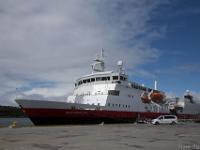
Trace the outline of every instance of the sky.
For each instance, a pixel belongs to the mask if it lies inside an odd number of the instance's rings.
[[[59,100],[66,100],[68,95],[73,91],[75,80],[83,75],[91,73],[91,69],[90,65],[94,57],[104,48],[105,52],[106,69],[111,70],[115,67],[118,60],[123,60],[125,69],[129,76],[130,80],[143,84],[149,87],[153,87],[154,80],[158,80],[158,88],[170,95],[182,96],[187,89],[196,95],[200,97],[200,62],[199,58],[200,54],[200,0],[194,0],[190,1],[186,0],[106,0],[61,0],[57,1],[53,0],[5,0],[0,0],[0,101],[0,105],[16,105],[14,99],[22,96],[36,99]]]

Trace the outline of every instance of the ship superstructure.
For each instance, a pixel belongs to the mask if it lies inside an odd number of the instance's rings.
[[[94,105],[100,108],[100,109],[120,111],[147,111],[160,112],[165,111],[168,109],[166,105],[160,105],[163,104],[164,96],[164,92],[159,91],[156,89],[151,89],[137,83],[128,81],[128,76],[125,72],[123,68],[123,63],[121,60],[117,62],[117,71],[104,71],[105,65],[103,57],[103,51],[100,58],[98,55],[93,64],[91,64],[92,68],[92,74],[87,75],[80,78],[76,81],[74,90],[73,95],[68,97],[68,102],[82,104]],[[147,98],[149,97],[148,102],[144,102],[140,100],[142,94],[147,93]]]

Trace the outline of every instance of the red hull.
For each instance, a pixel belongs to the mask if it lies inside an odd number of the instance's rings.
[[[68,109],[42,109],[22,108],[35,125],[47,125],[68,124],[99,124],[103,122],[106,123],[130,123],[134,122],[138,119],[153,119],[161,115],[169,114],[167,113],[147,112],[136,112],[118,111],[98,110],[88,110]],[[187,119],[200,120],[200,117],[196,115],[183,114],[179,114],[178,117],[180,119]]]
[[[124,112],[115,111],[95,110],[80,110],[74,109],[76,110],[70,109],[36,109],[27,108],[23,109],[25,112],[35,125],[44,125],[63,124],[98,124],[103,122],[106,123],[128,123],[135,122],[137,117],[137,113],[133,112]]]

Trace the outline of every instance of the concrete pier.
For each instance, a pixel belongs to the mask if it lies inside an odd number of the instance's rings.
[[[200,149],[200,124],[196,123],[181,123],[176,125],[161,125],[157,126],[149,124],[127,124],[105,125],[98,125],[76,126],[56,126],[34,127],[12,128],[14,129],[6,128],[0,128],[0,150],[55,150],[68,150],[66,149],[75,150],[138,150],[154,150],[158,149],[167,150],[185,150]]]

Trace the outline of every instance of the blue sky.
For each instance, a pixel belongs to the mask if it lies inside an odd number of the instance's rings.
[[[164,30],[164,34],[162,38],[155,40],[151,43],[152,47],[159,49],[161,53],[159,60],[153,63],[141,66],[143,69],[147,70],[155,75],[159,83],[159,87],[164,91],[176,93],[179,96],[183,94],[186,89],[189,89],[193,91],[200,91],[199,80],[200,82],[200,62],[199,58],[200,54],[200,1],[196,0],[191,1],[185,0],[174,0],[172,5],[167,5],[157,8],[154,13],[154,17],[150,20],[149,24],[156,28],[163,26]],[[147,79],[137,77],[137,81],[146,83],[152,86],[153,82],[146,78]]]
[[[125,69],[126,68],[131,80],[153,87],[154,80],[158,80],[158,87],[167,93],[182,96],[187,89],[188,89],[200,96],[199,82],[200,80],[200,63],[199,59],[200,47],[200,0],[102,0],[62,0],[58,1],[48,0],[21,0],[17,1],[7,0],[0,0],[0,84],[0,105],[17,105],[14,101],[16,96],[25,95],[29,98],[66,100],[67,95],[73,90],[75,80],[81,76],[91,72],[90,64],[93,58],[100,52],[101,48],[105,49],[106,62],[108,71],[115,66],[117,60],[123,60]]]

